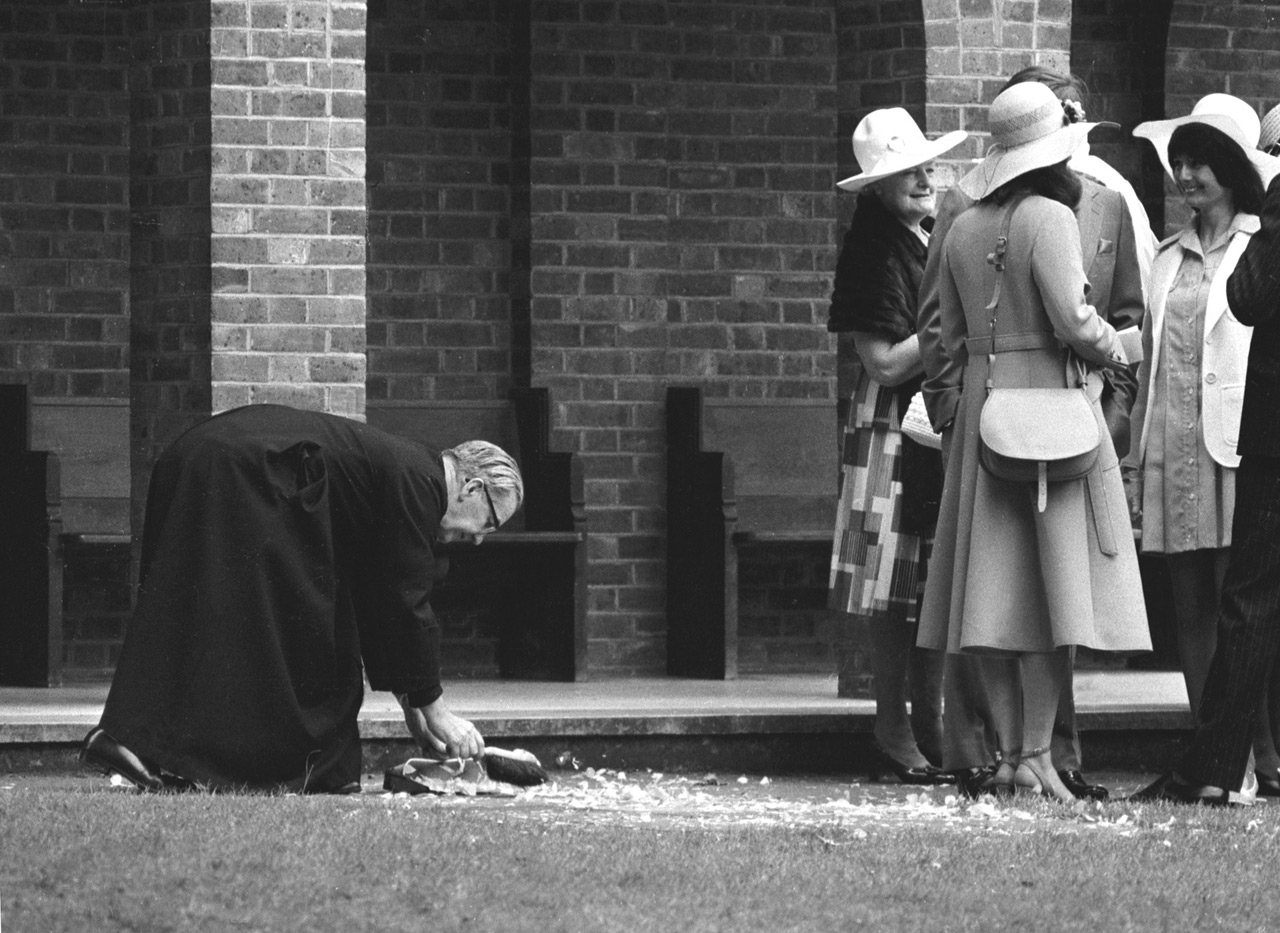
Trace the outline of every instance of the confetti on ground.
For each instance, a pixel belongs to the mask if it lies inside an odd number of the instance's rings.
[[[1009,801],[964,799],[947,787],[916,790],[898,785],[820,784],[739,777],[727,783],[710,774],[701,777],[667,776],[660,773],[629,774],[623,771],[589,769],[555,776],[551,784],[520,790],[515,799],[498,804],[503,816],[547,824],[597,824],[601,825],[735,827],[792,826],[809,829],[822,844],[834,844],[831,830],[840,830],[839,844],[849,844],[877,831],[921,822],[963,830],[1015,834],[1050,831],[1059,832],[1108,832],[1122,837],[1170,830],[1177,819],[1160,822],[1144,819],[1132,809],[1083,801],[1065,807],[1028,796]],[[403,798],[402,806],[477,806],[477,802],[453,798]]]

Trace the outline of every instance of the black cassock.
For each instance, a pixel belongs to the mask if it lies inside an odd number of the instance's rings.
[[[155,462],[144,523],[138,598],[100,726],[145,760],[183,777],[217,786],[285,784],[309,790],[333,790],[360,778],[361,761],[357,719],[363,695],[362,663],[372,688],[404,693],[420,706],[439,697],[439,633],[428,600],[435,574],[433,547],[448,497],[439,453],[347,418],[271,405],[255,405],[221,414],[187,431]]]

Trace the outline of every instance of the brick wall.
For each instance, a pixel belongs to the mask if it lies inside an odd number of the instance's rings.
[[[139,0],[130,7],[132,134],[131,189],[132,295],[131,389],[134,525],[139,530],[151,465],[159,451],[196,420],[210,413],[210,101],[208,92],[210,16],[208,0]]]
[[[369,398],[374,399],[505,399],[513,380],[511,251],[512,159],[512,97],[528,79],[512,73],[513,42],[528,44],[528,30],[512,30],[519,3],[460,1],[423,3],[418,0],[376,0],[369,6],[368,81],[368,286]]]
[[[130,160],[129,42],[125,0],[8,0],[0,5],[0,382],[27,383],[31,397],[56,403],[32,408],[32,435],[39,448],[74,453],[82,439],[70,428],[76,419],[49,418],[48,411],[83,411],[90,417],[129,397],[130,295],[129,190]],[[68,611],[63,660],[70,665],[108,671],[114,660],[110,645],[118,645],[129,605],[129,552],[104,569],[102,548],[65,548],[63,593]],[[63,459],[63,495],[107,495],[87,488],[67,489],[67,482],[88,479],[83,468]],[[68,524],[75,526],[82,516],[67,511]],[[127,502],[120,510],[127,528]]]
[[[830,673],[834,679],[836,672],[835,646],[839,636],[852,629],[853,621],[827,610],[828,571],[831,554],[829,545],[808,544],[785,548],[754,546],[741,549],[739,556],[739,671],[743,673],[804,671]]]
[[[780,4],[674,2],[534,5],[532,28],[532,382],[551,388],[560,437],[586,459],[590,541],[590,667],[593,672],[660,671],[665,665],[663,392],[668,384],[700,384],[712,395],[830,397],[833,360],[824,326],[835,230],[835,48],[833,9],[829,1]]]
[[[960,128],[975,135],[939,162],[937,176],[940,187],[947,188],[987,149],[986,122],[987,108],[1009,75],[1035,63],[1060,71],[1068,71],[1073,0],[922,0],[926,51],[927,87],[926,126],[934,134]]]
[[[6,0],[0,11],[0,381],[28,383],[34,396],[124,398],[128,393],[128,54],[123,0]]]

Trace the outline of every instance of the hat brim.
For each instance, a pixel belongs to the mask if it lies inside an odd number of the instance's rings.
[[[1076,123],[1066,125],[1039,139],[1007,149],[994,145],[984,159],[956,183],[962,192],[975,201],[980,200],[1014,179],[1030,171],[1066,161],[1084,145],[1090,132],[1097,127],[1114,125],[1107,123]]]
[[[1275,159],[1239,138],[1240,129],[1235,120],[1225,114],[1205,113],[1177,118],[1140,123],[1132,132],[1135,137],[1146,139],[1152,144],[1164,169],[1171,179],[1176,179],[1169,162],[1168,151],[1171,138],[1175,130],[1182,126],[1197,123],[1208,125],[1224,133],[1243,149],[1264,182],[1276,173]]]
[[[968,132],[957,130],[947,133],[935,140],[926,141],[923,145],[902,153],[888,153],[875,164],[862,173],[837,182],[837,187],[847,191],[856,192],[876,181],[921,165],[933,160],[954,148],[968,138]]]

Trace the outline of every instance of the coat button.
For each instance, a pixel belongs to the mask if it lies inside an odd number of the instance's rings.
[[[1214,384],[1216,381],[1216,375],[1213,373],[1209,373],[1205,378],[1206,383],[1210,384]]]

